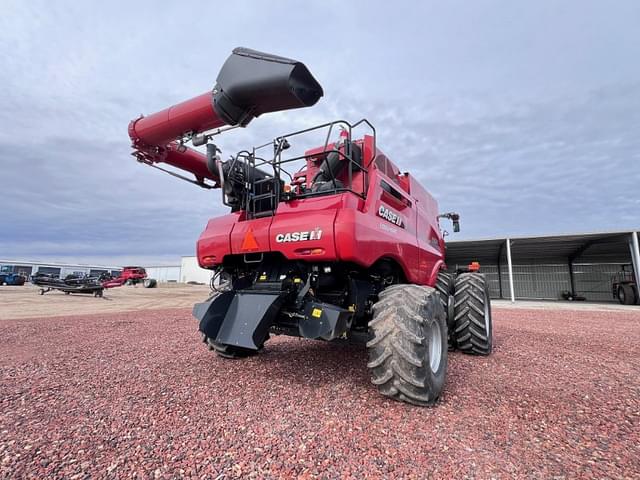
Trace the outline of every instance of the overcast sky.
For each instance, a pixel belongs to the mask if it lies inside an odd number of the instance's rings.
[[[347,2],[343,1],[299,2],[47,2],[2,0],[0,28],[0,258],[49,259],[111,263],[176,263],[181,255],[194,254],[195,242],[209,217],[224,213],[217,191],[205,191],[135,162],[130,153],[127,124],[141,113],[148,114],[211,89],[220,66],[235,46],[242,46],[303,60],[323,86],[326,95],[312,108],[262,116],[244,130],[231,132],[218,140],[225,156],[283,133],[340,117],[354,121],[366,116],[377,128],[379,146],[403,169],[415,174],[439,201],[441,211],[459,211],[463,230],[452,239],[640,228],[640,2],[531,1],[417,2]]]

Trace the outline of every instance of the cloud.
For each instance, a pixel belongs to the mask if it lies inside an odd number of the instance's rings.
[[[189,3],[158,8],[155,3],[94,5],[8,2],[0,19],[0,173],[2,188],[0,257],[114,260],[142,258],[166,261],[194,251],[194,243],[209,217],[224,213],[218,192],[204,191],[137,163],[130,155],[126,124],[142,112],[149,113],[210,89],[218,69],[233,46],[244,45],[304,60],[325,87],[325,97],[312,109],[265,115],[246,128],[221,136],[219,142],[226,155],[289,131],[338,118],[354,121],[365,116],[375,124],[379,145],[402,170],[410,171],[435,195],[442,211],[460,211],[463,231],[457,238],[639,228],[640,69],[633,46],[640,43],[640,34],[633,19],[639,14],[636,2],[619,2],[615,6],[577,2],[549,9],[543,6],[479,3],[462,8],[426,3],[411,10],[401,5],[377,10],[375,4],[313,3],[302,9],[295,3],[282,2],[273,7],[240,3],[222,8]]]

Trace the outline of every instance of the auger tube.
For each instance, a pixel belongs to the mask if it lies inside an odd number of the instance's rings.
[[[128,129],[135,155],[139,161],[150,164],[162,162],[192,173],[200,183],[206,178],[219,183],[218,172],[208,170],[206,156],[177,142],[187,135],[194,135],[227,125],[245,127],[254,118],[261,114],[310,106],[316,103],[323,94],[322,88],[302,62],[244,48],[235,48],[219,72],[214,90],[202,94],[145,117],[141,117],[130,122]]]

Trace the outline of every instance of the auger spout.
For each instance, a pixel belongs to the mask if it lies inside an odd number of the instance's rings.
[[[207,167],[207,157],[198,151],[185,147],[180,141],[223,126],[237,126],[244,127],[260,114],[311,106],[315,104],[323,94],[322,88],[302,62],[244,48],[236,48],[225,62],[218,75],[213,90],[155,113],[131,121],[128,130],[135,156],[141,162],[151,164],[162,162],[193,174],[200,184],[207,178],[219,184],[218,172]]]

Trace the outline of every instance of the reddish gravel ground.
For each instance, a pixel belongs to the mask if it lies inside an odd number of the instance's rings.
[[[540,478],[640,478],[640,313],[585,311],[495,310],[495,353],[486,359],[451,354],[446,391],[437,407],[425,409],[385,400],[369,383],[364,348],[286,338],[272,339],[262,355],[239,362],[217,358],[201,344],[189,311],[174,310],[0,321],[0,476],[7,478],[155,477],[244,478],[320,477],[385,478],[515,477]]]

